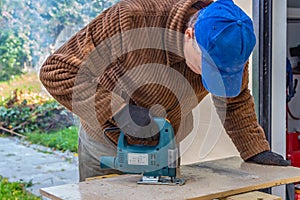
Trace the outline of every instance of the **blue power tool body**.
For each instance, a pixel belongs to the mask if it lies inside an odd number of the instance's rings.
[[[144,184],[159,184],[180,185],[184,184],[184,180],[176,178],[177,162],[178,154],[178,150],[175,139],[174,134],[173,128],[169,121],[163,118],[154,118],[155,121],[159,128],[160,132],[158,144],[154,146],[138,145],[132,145],[128,144],[127,140],[123,132],[121,130],[117,147],[117,157],[108,156],[104,156],[100,157],[100,168],[106,168],[116,169],[122,172],[129,174],[143,174],[142,179],[137,183]]]

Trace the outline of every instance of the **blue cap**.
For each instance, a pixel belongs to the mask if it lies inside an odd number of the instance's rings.
[[[214,95],[224,97],[234,97],[238,95],[241,89],[244,66],[248,59],[255,45],[256,41],[252,21],[248,15],[243,12],[241,8],[234,4],[232,0],[218,0],[200,11],[194,27],[195,37],[202,53],[202,59],[201,63],[202,69],[202,81],[205,88]]]

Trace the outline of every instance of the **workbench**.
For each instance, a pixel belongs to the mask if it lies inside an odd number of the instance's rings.
[[[67,199],[68,200],[116,200],[139,200],[143,199],[160,200],[168,200],[195,199],[202,200],[215,199],[271,187],[289,183],[300,182],[300,168],[291,167],[271,166],[261,165],[250,163],[246,163],[239,157],[231,157],[222,159],[186,165],[180,167],[180,177],[186,180],[185,185],[179,186],[147,185],[138,185],[136,182],[140,179],[141,175],[122,175],[110,178],[100,179],[95,179],[74,184],[70,184],[40,189],[41,194],[46,197],[55,200]]]

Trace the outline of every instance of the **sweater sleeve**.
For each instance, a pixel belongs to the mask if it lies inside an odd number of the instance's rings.
[[[40,79],[47,90],[56,100],[87,123],[94,129],[98,129],[109,120],[114,112],[125,102],[116,86],[117,82],[117,78],[121,75],[120,66],[124,55],[122,55],[122,38],[119,33],[125,30],[127,20],[124,13],[120,12],[120,6],[116,4],[102,13],[72,37],[56,51],[46,59],[41,68],[40,73]]]
[[[240,154],[243,159],[245,160],[251,157],[256,154],[270,149],[269,144],[265,137],[265,134],[262,128],[258,123],[257,118],[255,113],[254,102],[253,98],[248,87],[248,64],[247,62],[244,72],[243,77],[243,81],[241,90],[240,94],[236,97],[232,98],[224,98],[213,96],[213,100],[216,107],[217,112],[224,127],[227,133],[232,140]]]

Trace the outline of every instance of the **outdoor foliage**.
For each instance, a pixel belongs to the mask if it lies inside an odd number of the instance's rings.
[[[73,114],[67,110],[62,106],[55,101],[47,97],[40,94],[27,93],[23,93],[22,91],[15,90],[11,96],[0,103],[0,126],[14,131],[18,133],[27,133],[36,131],[43,132],[49,132],[54,130],[58,130],[74,125]]]
[[[7,178],[2,178],[4,177],[0,176],[0,199],[3,200],[18,200],[16,199],[25,200],[39,200],[42,198],[33,195],[29,193],[25,190],[25,188],[30,186],[31,184],[32,183],[27,183],[23,181],[15,182],[9,182]]]
[[[0,80],[3,81],[8,81],[12,76],[16,76],[22,74],[23,66],[29,55],[29,52],[26,52],[23,47],[25,42],[24,38],[16,36],[14,32],[15,31],[7,30],[5,31],[1,31],[0,34]]]
[[[105,9],[112,5],[115,0],[46,0],[0,0],[0,27],[1,31],[0,38],[0,81],[4,81],[9,80],[12,75],[19,75],[26,68],[34,68],[37,70],[46,57],[57,48],[77,31],[82,28]]]
[[[41,145],[52,148],[57,150],[66,151],[77,152],[78,136],[78,128],[74,126],[64,129],[58,131],[50,132],[52,134],[46,133],[30,133],[26,134],[26,140],[31,142],[32,143]]]
[[[39,93],[44,90],[43,89],[38,77],[38,74],[35,72],[31,72],[29,73],[25,73],[20,76],[14,76],[14,78],[9,81],[4,82],[0,82],[0,101],[3,101],[12,94],[13,91],[17,89],[22,91],[25,93],[30,93],[34,94]]]

